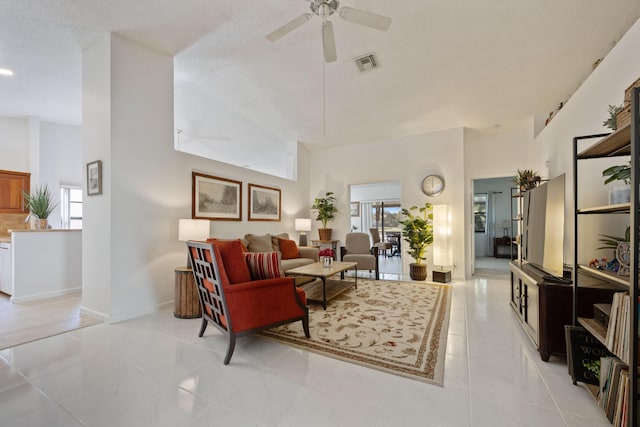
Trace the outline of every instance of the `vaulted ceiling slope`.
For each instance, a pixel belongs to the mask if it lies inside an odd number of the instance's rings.
[[[361,9],[393,18],[389,31],[381,32],[331,16],[335,33],[338,61],[326,64],[322,62],[321,19],[316,15],[307,23],[273,43],[264,36],[310,9],[306,0],[205,0],[45,0],[0,0],[0,66],[14,70],[14,77],[0,79],[0,116],[36,116],[48,121],[81,124],[81,51],[101,32],[110,31],[175,56],[176,102],[176,127],[190,134],[220,141],[289,146],[297,141],[322,146],[386,139],[456,127],[483,128],[520,120],[538,113],[546,113],[568,99],[591,72],[593,62],[605,56],[640,15],[640,0],[546,0],[524,1],[502,0],[462,0],[451,2],[436,0],[340,0],[340,5]],[[380,66],[369,73],[359,73],[352,59],[373,52]]]

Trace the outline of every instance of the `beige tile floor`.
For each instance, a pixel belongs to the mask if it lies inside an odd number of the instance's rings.
[[[222,365],[225,342],[211,327],[203,339],[196,337],[200,320],[175,319],[170,309],[118,324],[94,326],[0,351],[0,426],[280,426],[284,427],[315,426],[609,426],[608,422],[584,388],[571,384],[564,360],[552,357],[549,363],[542,362],[508,308],[509,285],[506,274],[492,272],[484,276],[478,274],[472,280],[454,282],[452,309],[447,348],[444,388],[426,384],[327,358],[283,345],[249,337],[240,339],[230,366]]]

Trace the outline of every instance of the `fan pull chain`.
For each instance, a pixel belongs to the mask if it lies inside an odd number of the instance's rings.
[[[326,139],[326,82],[325,73],[326,65],[323,57],[322,61],[323,67],[323,139]]]

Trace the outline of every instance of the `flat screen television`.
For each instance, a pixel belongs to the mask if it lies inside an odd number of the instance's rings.
[[[523,199],[523,228],[522,249],[523,259],[553,278],[563,279],[563,266],[565,194],[565,175],[563,174],[535,188],[526,192]]]

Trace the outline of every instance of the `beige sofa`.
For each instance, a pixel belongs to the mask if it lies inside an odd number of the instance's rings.
[[[247,234],[240,239],[247,248],[249,252],[282,252],[279,247],[278,238],[282,239],[291,240],[286,232],[275,235],[268,234],[262,235]],[[320,261],[318,256],[319,248],[313,247],[298,247],[299,257],[288,259],[281,259],[282,269],[285,271],[302,266],[314,263]]]
[[[276,235],[267,234],[263,235],[246,234],[243,238],[240,239],[250,252],[269,252],[271,251],[283,253],[279,247],[279,239],[290,240],[288,233],[281,233]],[[299,256],[295,258],[285,259],[281,259],[281,266],[286,275],[288,270],[317,262],[319,261],[319,248],[315,247],[298,247]],[[295,276],[295,280],[296,286],[307,286],[315,283],[320,280],[309,276]]]

